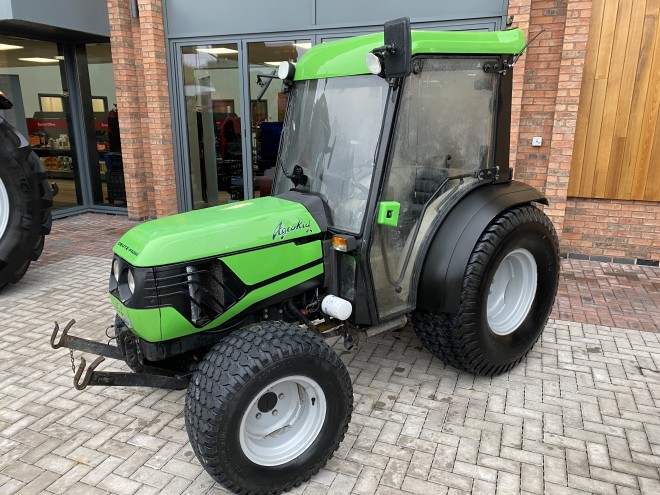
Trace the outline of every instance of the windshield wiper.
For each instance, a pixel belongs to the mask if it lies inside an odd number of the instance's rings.
[[[268,89],[273,79],[277,79],[278,77],[276,74],[278,70],[274,70],[269,74],[261,73],[257,75],[257,81],[256,79],[257,84],[261,87],[261,89],[255,101],[261,101],[261,100],[265,93]],[[266,78],[268,80],[263,82],[262,78]]]

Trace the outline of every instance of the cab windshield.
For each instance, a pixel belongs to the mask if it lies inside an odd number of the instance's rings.
[[[388,90],[388,85],[383,79],[369,75],[303,81],[295,83],[290,95],[290,102],[284,126],[277,166],[277,172],[273,194],[278,195],[295,188],[290,178],[295,166],[300,166],[306,178],[300,182],[296,189],[318,194],[329,204],[332,217],[331,224],[336,229],[359,234],[365,212],[375,166],[377,147],[382,125]]]

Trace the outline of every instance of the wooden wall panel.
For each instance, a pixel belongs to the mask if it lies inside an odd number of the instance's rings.
[[[660,201],[660,0],[594,0],[578,114],[568,195],[576,197]]]

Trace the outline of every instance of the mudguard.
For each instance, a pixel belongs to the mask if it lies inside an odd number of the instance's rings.
[[[547,199],[533,187],[517,181],[509,182],[478,188],[471,192],[454,207],[440,226],[427,252],[420,275],[417,296],[417,308],[450,313],[455,313],[458,309],[465,271],[472,251],[479,238],[491,221],[504,211],[518,205],[538,202],[547,205]]]

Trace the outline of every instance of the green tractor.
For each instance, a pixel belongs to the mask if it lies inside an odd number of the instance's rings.
[[[278,493],[305,482],[324,465],[341,443],[352,415],[353,391],[347,368],[323,338],[342,336],[347,349],[374,334],[403,327],[410,320],[422,344],[444,363],[484,376],[506,372],[522,360],[541,334],[552,307],[558,284],[558,240],[551,222],[535,204],[548,202],[537,190],[514,180],[508,163],[513,64],[524,49],[524,34],[516,29],[498,32],[411,32],[407,18],[386,23],[384,33],[325,43],[310,49],[295,66],[284,62],[277,73],[290,93],[272,195],[146,222],[128,231],[115,245],[109,287],[115,318],[116,347],[69,336],[70,323],[58,340],[58,326],[51,337],[51,346],[82,350],[126,361],[133,373],[94,371],[104,357],[97,358],[85,373],[84,359],[76,373],[73,385],[141,385],[187,390],[185,420],[191,444],[202,466],[221,484],[240,493]]]

